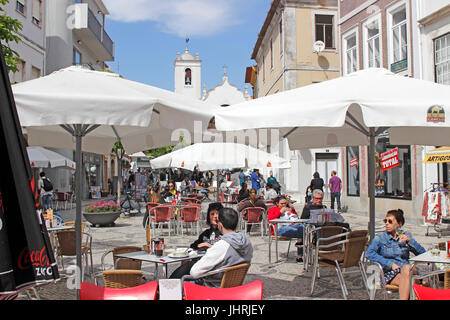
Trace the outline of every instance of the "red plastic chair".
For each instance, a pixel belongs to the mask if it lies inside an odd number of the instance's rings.
[[[186,206],[181,208],[181,212],[179,217],[179,221],[181,225],[181,235],[183,235],[183,224],[186,223],[196,224],[197,236],[199,235],[199,220],[200,206],[198,205],[193,205],[191,206]]]
[[[417,284],[413,284],[413,289],[415,294],[417,298],[417,300],[450,300],[450,289],[438,289],[426,287]]]
[[[154,207],[149,210],[149,214],[152,230],[152,232],[155,236],[156,232],[155,234],[156,225],[161,228],[161,225],[168,224],[169,236],[170,239],[171,227],[171,221],[173,213],[172,207],[170,206],[164,205],[160,205],[155,207]]]
[[[79,292],[80,300],[155,300],[156,298],[158,283],[157,281],[153,281],[134,287],[117,289],[119,288],[107,288],[99,286],[86,282],[81,283]]]
[[[264,230],[263,231],[264,217],[264,208],[260,207],[248,207],[243,210],[242,213],[245,231],[247,230],[247,224],[260,224],[261,236],[263,236]],[[247,214],[247,220],[244,220],[244,214]]]
[[[183,285],[185,300],[262,300],[263,292],[263,284],[261,280],[256,280],[252,282],[241,286],[229,288],[218,288],[201,286],[190,282],[185,282]]]
[[[158,206],[159,204],[155,202],[147,202],[147,207],[150,215],[150,211],[154,216],[154,211],[151,211],[151,208]]]

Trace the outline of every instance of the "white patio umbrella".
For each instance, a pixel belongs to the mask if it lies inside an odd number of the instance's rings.
[[[27,147],[27,151],[31,167],[44,168],[66,167],[72,169],[76,169],[76,164],[71,160],[58,153],[42,147],[33,146],[35,147]]]
[[[197,143],[172,152],[149,161],[153,169],[166,168],[180,168],[192,170],[197,166],[199,170],[203,171],[210,170],[218,170],[226,168],[276,168],[285,169],[291,167],[290,161],[280,157],[255,148],[247,145],[236,143],[217,143]],[[219,194],[219,182],[217,173],[217,198]]]
[[[369,145],[369,187],[370,209],[370,235],[374,237],[375,203],[374,183],[375,179],[375,140],[378,134],[388,130],[392,144],[448,145],[450,133],[450,119],[444,115],[450,111],[450,87],[431,82],[396,75],[385,69],[371,68],[335,79],[283,92],[238,104],[219,110],[215,117],[215,122],[217,130],[237,130],[257,128],[280,128],[282,137],[288,137],[290,149],[360,145]]]
[[[81,267],[81,183],[81,151],[85,151],[105,154],[110,153],[115,141],[120,140],[126,151],[131,153],[155,147],[172,144],[171,133],[173,129],[183,128],[193,131],[194,121],[201,121],[205,129],[211,118],[214,108],[205,103],[161,89],[125,79],[115,74],[88,70],[78,67],[68,67],[41,78],[17,84],[12,87],[21,125],[27,128],[30,145],[37,145],[76,149],[76,196],[77,266]]]
[[[255,148],[250,146],[236,143],[197,143],[186,147],[151,160],[150,161],[152,168],[156,169],[174,167],[192,170],[198,165],[198,169],[203,171],[210,170],[214,170],[226,168],[242,168],[246,167],[253,168],[265,168],[269,167],[276,168],[291,168],[290,161],[280,157]]]

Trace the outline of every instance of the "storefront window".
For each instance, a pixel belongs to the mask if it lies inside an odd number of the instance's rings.
[[[353,147],[347,147],[347,173],[348,171],[347,178],[347,195],[352,196],[360,196],[360,189],[359,166],[359,146]]]
[[[405,199],[411,199],[411,157],[410,146],[395,146],[389,145],[389,137],[386,135],[379,137],[376,147],[375,162],[376,164],[375,197],[383,197]],[[392,151],[394,156],[385,153],[391,151]],[[388,162],[387,164],[386,159],[395,158]]]

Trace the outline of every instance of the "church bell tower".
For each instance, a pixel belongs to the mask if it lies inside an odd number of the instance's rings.
[[[188,44],[190,39],[186,39],[186,43],[185,52],[182,54],[178,53],[176,58],[174,62],[175,72],[175,82],[174,89],[175,93],[183,94],[184,95],[189,96],[195,99],[201,99],[201,64],[202,62],[199,58],[198,52],[195,56],[189,52]]]

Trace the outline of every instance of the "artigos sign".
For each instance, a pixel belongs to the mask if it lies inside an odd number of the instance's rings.
[[[380,159],[381,157],[381,163],[382,171],[386,171],[395,167],[399,166],[399,157],[398,153],[399,149],[395,148],[393,149],[381,154]]]

